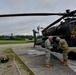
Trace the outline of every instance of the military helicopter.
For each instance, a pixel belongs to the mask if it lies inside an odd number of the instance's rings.
[[[42,47],[44,47],[43,44],[47,37],[45,37],[51,35],[55,36],[59,36],[61,38],[67,39],[66,40],[69,46],[74,47],[72,46],[76,46],[76,41],[75,43],[76,39],[76,16],[75,12],[76,14],[76,10],[72,11],[68,10],[66,10],[66,13],[53,13],[49,15],[54,15],[63,16],[61,17],[52,23],[42,30],[42,36],[43,36],[41,41],[39,40],[37,40],[36,36],[37,32],[35,30],[33,31],[35,40],[34,43],[34,48],[36,44],[37,45],[42,45]],[[61,23],[59,24],[57,26],[57,23]],[[63,20],[65,21],[62,21]],[[55,24],[56,24],[56,25],[55,26]],[[35,32],[36,32],[36,33],[35,34]]]
[[[72,31],[73,29],[74,31],[73,27],[74,29],[76,25],[76,10],[72,11],[71,12],[68,8],[66,11],[67,12],[61,13],[27,13],[13,14],[1,14],[0,17],[11,17],[24,16],[50,16],[54,15],[52,16],[56,15],[61,16],[61,17],[49,25],[44,29],[43,28],[42,35],[45,36],[51,35],[60,36],[61,38],[65,38],[67,41],[70,47],[71,46],[76,46],[76,41],[75,43],[76,39],[76,36],[71,35],[73,34]],[[58,23],[60,22],[61,23],[57,26],[53,26]],[[63,20],[64,20],[64,22],[60,21]]]
[[[69,46],[72,46],[70,47],[75,46],[76,48],[76,33],[75,35],[76,31],[76,19],[75,10],[70,12],[70,10],[66,10],[66,12],[62,17],[55,21],[44,29],[42,32],[43,35],[46,36],[53,35],[54,36],[58,36],[62,38],[66,39],[67,42]],[[60,24],[56,26],[52,26],[59,22],[60,21]],[[61,21],[62,19],[65,21]]]
[[[54,15],[52,16],[56,15],[61,16],[61,17],[52,23],[42,30],[42,37],[43,35],[42,40],[37,40],[36,34],[39,33],[37,31],[33,30],[34,38],[35,39],[34,44],[34,48],[36,44],[37,45],[42,45],[47,37],[47,36],[51,35],[55,36],[59,36],[60,38],[64,38],[67,42],[69,46],[75,46],[76,48],[76,34],[75,36],[76,32],[76,10],[72,11],[71,12],[68,8],[66,11],[67,12],[61,13],[28,13],[14,14],[6,14],[0,15],[0,17],[10,17],[25,16],[50,16]],[[57,25],[56,26],[57,23],[61,23]],[[63,20],[65,21],[62,21]]]
[[[76,41],[75,43],[76,39],[76,35],[73,34],[76,30],[76,29],[73,28],[76,28],[76,10],[71,11],[68,9],[67,8],[66,12],[62,13],[27,13],[13,14],[1,14],[0,17],[11,17],[24,16],[53,16],[51,15],[55,16],[56,15],[61,16],[61,17],[52,23],[42,30],[42,36],[45,37],[51,35],[58,36],[62,38],[66,39],[66,40],[70,47],[71,46],[76,46]],[[33,42],[37,45],[38,44],[39,45],[43,42],[39,40],[40,41],[37,40],[36,35],[38,32],[34,30],[33,30],[35,41]],[[58,24],[56,23],[61,23],[59,25],[55,26],[54,25]],[[74,29],[75,31],[73,31]],[[65,21],[62,21],[63,20]]]

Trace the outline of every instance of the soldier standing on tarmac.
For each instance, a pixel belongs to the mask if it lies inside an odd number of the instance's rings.
[[[63,64],[64,66],[68,66],[67,57],[68,59],[68,45],[65,39],[61,39],[58,37],[57,37],[54,39],[57,43],[58,41],[58,50],[60,48],[62,50],[63,56]]]
[[[51,54],[50,51],[52,48],[51,42],[53,37],[54,36],[48,36],[48,38],[45,42],[45,48],[46,60],[46,67],[49,68],[53,65],[51,64],[50,63],[50,58]]]

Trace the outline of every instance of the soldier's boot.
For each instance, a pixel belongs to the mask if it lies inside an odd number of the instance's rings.
[[[46,67],[49,68],[54,65],[50,64],[47,64]]]
[[[63,60],[63,66],[68,66],[68,64],[67,60]]]

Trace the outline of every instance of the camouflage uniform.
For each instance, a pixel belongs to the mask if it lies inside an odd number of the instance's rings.
[[[46,64],[50,64],[50,57],[51,55],[50,50],[52,47],[51,46],[51,42],[48,38],[45,42],[45,48],[46,60]]]
[[[64,63],[67,62],[68,49],[68,45],[66,41],[64,40],[66,39],[60,39],[59,43],[59,47],[63,50],[63,61]]]

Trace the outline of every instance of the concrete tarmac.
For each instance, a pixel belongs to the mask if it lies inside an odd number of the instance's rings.
[[[46,68],[45,63],[45,49],[41,48],[40,46],[36,46],[36,48],[33,48],[33,44],[29,44],[21,47],[18,46],[18,48],[16,47],[17,48],[13,47],[13,49],[16,53],[22,60],[22,62],[23,60],[25,64],[33,71],[35,75],[76,75],[76,71],[75,73],[70,67],[64,66],[62,64],[60,60],[52,54],[51,53],[51,58],[50,63],[54,65],[50,68]]]

